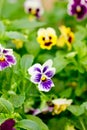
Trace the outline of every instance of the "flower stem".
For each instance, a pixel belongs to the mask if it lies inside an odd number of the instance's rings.
[[[80,118],[79,120],[83,130],[86,130],[85,126],[82,119]]]

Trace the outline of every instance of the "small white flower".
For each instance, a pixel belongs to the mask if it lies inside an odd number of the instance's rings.
[[[41,15],[42,17],[43,12],[44,12],[42,4],[40,0],[26,0],[24,4],[24,8],[25,12],[33,15],[37,17],[38,19]]]

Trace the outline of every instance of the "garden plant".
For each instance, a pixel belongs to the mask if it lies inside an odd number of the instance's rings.
[[[0,130],[87,130],[87,0],[0,0]]]

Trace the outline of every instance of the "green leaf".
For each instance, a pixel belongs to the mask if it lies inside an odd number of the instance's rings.
[[[34,59],[33,55],[31,55],[25,54],[27,55],[23,55],[20,62],[21,69],[26,70],[32,65]]]
[[[83,40],[86,35],[86,29],[85,28],[81,26],[77,26],[78,31],[75,33],[75,41],[76,39],[78,43],[78,39],[79,41]]]
[[[37,43],[35,39],[36,39],[36,35],[35,38],[33,35],[33,40],[29,40],[31,41],[25,43],[25,47],[27,51],[28,52],[33,55],[36,56],[37,56],[40,50],[39,44]]]
[[[5,27],[2,21],[0,21],[0,36],[2,36],[3,35],[5,31]]]
[[[87,102],[85,102],[81,104],[81,107],[84,107],[85,110],[87,110]]]
[[[72,88],[68,88],[68,89],[62,91],[59,95],[63,98],[64,97],[69,98],[72,92]]]
[[[3,98],[0,98],[0,113],[11,113],[15,110],[14,109],[11,103],[7,100]]]
[[[81,41],[78,41],[74,43],[73,46],[76,51],[78,54],[79,59],[83,58],[87,53],[87,48],[85,43]]]
[[[64,117],[58,118],[55,117],[54,119],[54,117],[50,119],[48,123],[49,127],[50,130],[65,130],[65,127],[68,122],[69,122],[68,118],[67,118],[63,116]]]
[[[65,55],[60,52],[59,51],[56,55],[55,59],[54,57],[54,63],[53,61],[54,65],[55,69],[56,67],[56,72],[58,73],[59,72],[65,68],[69,62],[68,60],[64,58]]]
[[[77,52],[71,52],[67,54],[66,55],[65,57],[69,59],[70,59],[76,56],[77,54]]]
[[[34,121],[26,119],[24,119],[22,120],[17,123],[17,127],[22,128],[28,130],[41,130],[39,125]]]
[[[12,25],[12,28],[19,29],[32,29],[43,26],[47,23],[34,21],[30,21],[27,19],[19,19],[21,20],[16,20],[12,23],[11,27]]]
[[[87,55],[81,59],[80,62],[86,70],[87,72]]]
[[[79,116],[83,114],[84,112],[84,108],[82,106],[72,105],[67,108],[70,112],[76,116]]]
[[[11,32],[6,32],[6,34],[5,34],[7,38],[14,39],[19,39],[25,41],[26,41],[26,40],[25,36],[21,33],[14,31],[9,31]]]
[[[24,102],[25,98],[25,96],[23,95],[18,95],[14,94],[16,95],[11,95],[10,98],[11,103],[12,103],[15,108],[21,107]]]
[[[41,119],[37,117],[32,115],[28,115],[27,117],[31,120],[36,122],[40,127],[41,130],[48,130],[48,127],[44,124],[46,123],[43,123]]]

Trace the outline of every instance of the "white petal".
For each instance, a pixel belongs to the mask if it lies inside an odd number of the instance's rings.
[[[31,9],[35,9],[39,8],[40,10],[40,14],[43,14],[43,8],[40,0],[26,0],[24,3],[24,8],[26,13],[28,13],[28,9],[31,8]]]
[[[66,104],[69,105],[72,103],[72,99],[68,99],[70,100],[61,98],[60,99],[56,99],[52,100],[53,104],[60,105]]]
[[[49,27],[46,29],[48,34],[50,34],[48,33],[52,34],[56,35],[56,33],[54,29],[50,27]]]
[[[48,60],[43,64],[42,68],[44,68],[46,66],[50,67],[48,68],[52,67],[53,61],[50,59]]]
[[[41,70],[42,68],[42,66],[38,63],[35,64],[28,69],[28,73],[31,75],[33,75],[38,72],[36,69],[37,68]]]
[[[42,36],[41,35],[45,36],[46,34],[46,30],[44,28],[40,28],[37,33],[38,36]]]

